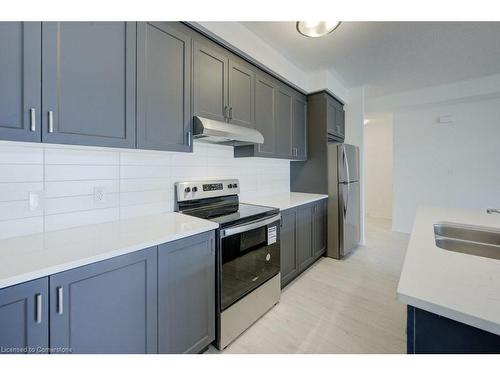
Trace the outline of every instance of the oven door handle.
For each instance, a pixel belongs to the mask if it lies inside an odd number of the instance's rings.
[[[222,230],[220,237],[223,238],[230,236],[248,231],[262,227],[272,223],[281,219],[281,214],[276,215],[271,217],[264,220],[260,219],[243,225],[225,229]]]

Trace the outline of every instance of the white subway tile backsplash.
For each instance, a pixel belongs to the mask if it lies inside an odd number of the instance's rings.
[[[85,211],[95,209],[119,207],[119,193],[105,193],[105,200],[101,202],[94,202],[94,195],[89,195],[54,198],[47,198],[45,201],[45,214],[48,215],[81,211]]]
[[[208,144],[196,141],[193,146],[194,152],[189,153],[112,149],[107,148],[63,145],[36,145],[12,142],[0,142],[0,238],[61,229],[90,224],[172,211],[174,207],[174,183],[178,181],[223,178],[239,178],[242,199],[269,194],[289,191],[289,161],[277,159],[253,158],[233,158],[233,147]],[[41,205],[34,211],[29,210],[29,192],[41,193]],[[106,194],[105,202],[94,202],[94,187],[104,187]]]
[[[51,215],[45,215],[45,230],[50,231],[59,230],[67,228],[106,222],[118,220],[120,216],[118,207],[111,208],[91,210]]]
[[[44,228],[44,216],[38,216],[34,217],[20,219],[8,220],[0,222],[0,239],[33,234],[43,232]]]
[[[34,210],[30,210],[29,203],[28,199],[22,201],[18,201],[0,202],[0,226],[4,220],[18,219],[38,216],[42,216],[44,214],[40,206]]]
[[[119,166],[97,165],[47,165],[45,167],[45,181],[83,180],[114,179],[119,179]]]
[[[95,151],[80,149],[56,148],[47,148],[45,151],[45,164],[69,164],[92,165],[119,165],[119,151]]]
[[[0,202],[10,201],[25,200],[29,200],[29,192],[40,192],[43,190],[44,186],[43,182],[28,182],[26,183],[0,183]]]
[[[43,181],[43,164],[0,164],[0,183],[23,182],[32,182]]]
[[[44,161],[43,156],[43,148],[39,146],[40,147],[18,146],[14,145],[10,146],[5,146],[0,145],[0,164],[43,164]]]
[[[118,193],[120,190],[120,180],[116,179],[114,180],[84,180],[62,181],[47,181],[45,184],[45,197],[47,198],[71,196],[88,195],[94,194],[94,187],[104,187],[106,193]]]

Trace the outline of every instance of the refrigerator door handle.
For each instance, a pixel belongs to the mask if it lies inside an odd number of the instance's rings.
[[[343,155],[343,159],[345,166],[345,170],[347,175],[347,179],[346,181],[348,184],[351,180],[350,179],[349,164],[347,160],[347,156],[345,151],[345,147],[342,148]]]

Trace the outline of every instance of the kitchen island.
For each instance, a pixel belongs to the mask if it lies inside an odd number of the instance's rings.
[[[485,210],[473,210],[421,207],[417,212],[400,279],[397,291],[398,299],[408,305],[407,347],[409,353],[500,353],[500,260],[452,251],[438,247],[435,241],[434,224],[443,223],[452,223],[489,228],[500,231],[500,215],[487,214]]]

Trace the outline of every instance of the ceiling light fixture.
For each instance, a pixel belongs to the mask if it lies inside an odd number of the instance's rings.
[[[324,36],[330,33],[336,29],[340,25],[341,21],[298,21],[296,24],[297,31],[304,36],[311,37],[315,38]]]

